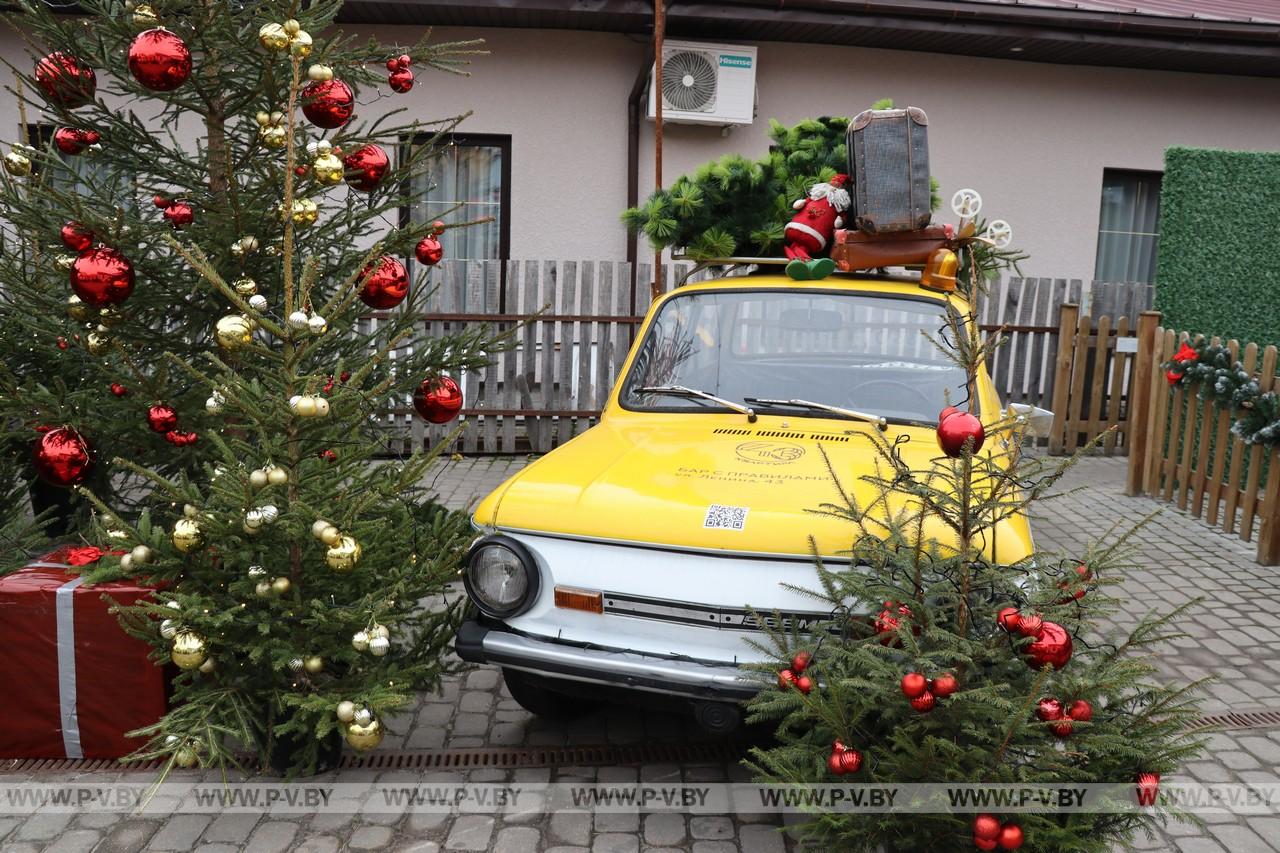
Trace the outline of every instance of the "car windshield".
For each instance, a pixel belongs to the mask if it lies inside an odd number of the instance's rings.
[[[802,290],[770,291],[694,291],[668,300],[652,323],[622,388],[621,401],[625,409],[655,411],[724,411],[726,407],[704,395],[740,404],[745,401],[757,411],[801,417],[832,417],[816,407],[780,406],[762,401],[806,401],[871,414],[891,421],[933,423],[948,399],[953,403],[966,399],[964,371],[947,358],[923,333],[938,337],[946,324],[944,305],[937,300],[876,295],[867,293]]]

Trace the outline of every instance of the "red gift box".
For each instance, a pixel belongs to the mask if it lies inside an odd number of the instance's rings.
[[[123,632],[104,595],[123,605],[151,596],[155,589],[130,581],[83,586],[83,578],[67,570],[70,566],[88,564],[102,556],[97,547],[60,549],[0,579],[0,683],[6,688],[6,725],[0,727],[0,758],[117,758],[132,752],[145,742],[142,738],[125,738],[126,732],[155,723],[168,709],[165,670],[148,659],[150,645]]]

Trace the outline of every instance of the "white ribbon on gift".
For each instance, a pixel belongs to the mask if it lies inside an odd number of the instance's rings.
[[[83,759],[77,708],[77,690],[75,666],[74,590],[83,583],[84,577],[76,577],[57,588],[55,596],[55,616],[60,714],[65,757],[69,759]],[[29,567],[67,569],[67,564],[38,561],[27,564]]]

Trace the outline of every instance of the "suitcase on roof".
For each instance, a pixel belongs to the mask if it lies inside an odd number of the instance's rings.
[[[847,132],[850,173],[854,178],[853,223],[859,230],[870,233],[881,233],[919,230],[928,226],[931,218],[930,199],[931,195],[927,137],[927,118],[923,110],[915,107],[900,109],[863,111],[853,119]]]

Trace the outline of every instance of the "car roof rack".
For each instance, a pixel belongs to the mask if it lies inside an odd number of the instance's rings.
[[[728,267],[730,271],[741,268],[754,266],[758,268],[746,274],[764,274],[766,267],[785,267],[791,260],[784,257],[729,257],[702,259],[696,259],[681,253],[671,255],[674,261],[695,261],[694,265],[680,277],[675,286],[680,287],[687,283],[690,278],[699,272],[714,267]],[[830,275],[843,277],[854,276],[864,279],[920,284],[920,267],[896,267],[904,272],[890,273],[873,270],[842,271],[837,269]]]

